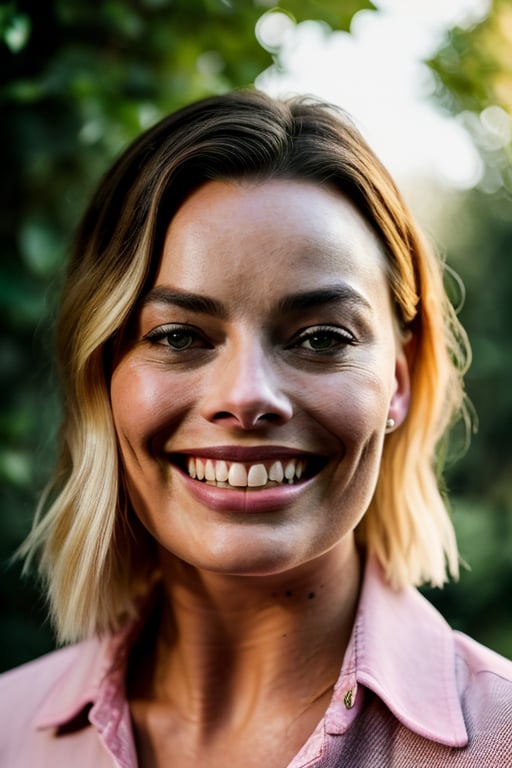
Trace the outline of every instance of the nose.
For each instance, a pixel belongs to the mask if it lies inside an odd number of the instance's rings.
[[[271,360],[261,344],[245,341],[231,347],[218,357],[217,363],[206,384],[206,394],[203,401],[202,414],[207,420],[246,430],[265,427],[270,424],[283,424],[290,420],[293,414],[292,404],[288,395],[282,390],[282,380],[277,370],[276,364]]]

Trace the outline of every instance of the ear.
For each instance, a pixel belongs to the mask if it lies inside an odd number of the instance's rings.
[[[411,373],[414,354],[415,340],[414,336],[411,334],[404,338],[397,338],[396,347],[396,358],[395,367],[394,390],[390,402],[388,412],[388,419],[392,419],[394,423],[392,427],[386,431],[393,431],[405,421],[409,408],[411,392]]]

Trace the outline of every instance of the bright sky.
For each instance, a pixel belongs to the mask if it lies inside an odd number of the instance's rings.
[[[318,23],[308,22],[294,26],[286,22],[276,30],[276,19],[257,30],[263,38],[275,34],[284,41],[283,60],[286,71],[282,75],[268,69],[257,81],[258,87],[275,95],[298,93],[313,94],[342,106],[351,114],[371,145],[399,181],[421,176],[432,177],[455,188],[466,188],[474,185],[480,176],[481,162],[462,123],[442,113],[440,108],[429,96],[433,86],[432,76],[422,60],[435,52],[445,30],[457,24],[469,25],[485,17],[491,0],[374,0],[379,12],[362,11],[353,18],[351,34],[339,32],[330,33]]]

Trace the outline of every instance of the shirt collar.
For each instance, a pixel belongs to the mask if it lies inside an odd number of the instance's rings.
[[[396,718],[412,731],[426,738],[449,746],[462,747],[468,742],[456,681],[453,632],[438,613],[413,587],[395,591],[387,583],[377,562],[369,558],[366,568],[356,620],[341,672],[325,720],[327,733],[345,733],[363,704],[364,688],[370,689],[381,699]],[[72,654],[69,666],[53,687],[39,711],[35,725],[41,729],[60,726],[72,720],[87,706],[93,705],[93,710],[102,711],[114,703],[123,704],[127,656],[140,629],[140,620],[112,637],[89,640],[77,647],[77,655]]]
[[[363,693],[360,686],[370,689],[381,699],[395,717],[410,730],[428,739],[453,747],[465,746],[468,741],[456,680],[454,638],[450,628],[433,606],[412,587],[394,591],[385,580],[381,568],[375,560],[368,559],[356,620],[341,672],[326,718],[327,731],[331,733],[343,733],[351,723],[362,703]]]
[[[128,654],[132,645],[135,625],[131,624],[115,635],[87,640],[64,651],[69,653],[69,663],[66,667],[49,692],[39,710],[34,724],[37,729],[47,729],[61,726],[76,718],[87,706],[102,709],[105,705],[122,702],[125,697],[125,677]]]

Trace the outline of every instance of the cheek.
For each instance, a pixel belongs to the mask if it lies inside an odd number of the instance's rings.
[[[161,376],[150,375],[134,362],[126,359],[118,364],[112,375],[110,389],[111,407],[127,492],[136,515],[149,531],[150,518],[148,511],[153,489],[159,487],[159,478],[162,468],[152,460],[151,447],[152,441],[160,426],[165,406]]]
[[[122,448],[125,440],[131,441],[135,439],[138,431],[142,430],[148,415],[147,404],[154,399],[154,392],[141,380],[136,371],[129,366],[121,363],[114,371],[111,381],[110,392],[112,412],[117,436]]]
[[[334,374],[324,379],[319,379],[305,391],[304,407],[325,429],[345,443],[359,443],[366,440],[377,431],[379,431],[386,415],[390,396],[390,385],[386,384],[383,379],[366,370],[355,369],[341,374]]]
[[[111,404],[116,432],[122,449],[126,441],[136,450],[142,445],[148,444],[162,429],[167,428],[180,417],[181,413],[186,409],[190,392],[184,387],[176,386],[176,382],[171,382],[162,370],[150,372],[135,364],[121,362],[116,368],[112,376],[110,390]]]

